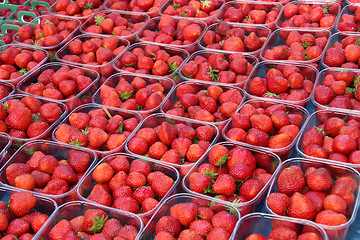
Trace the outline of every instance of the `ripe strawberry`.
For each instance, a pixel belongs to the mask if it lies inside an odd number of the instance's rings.
[[[315,170],[306,175],[306,183],[309,188],[315,191],[326,191],[330,189],[332,185],[333,181],[328,171],[324,168],[319,168]]]
[[[222,194],[220,195],[230,196],[235,192],[236,188],[235,182],[233,178],[230,175],[226,174],[222,174],[218,176],[215,182],[212,187],[212,188],[216,194]]]
[[[211,220],[214,229],[220,228],[224,228],[225,229],[230,233],[232,233],[235,227],[237,221],[236,218],[227,212],[225,211],[221,211],[217,213],[216,213],[212,219],[212,222]]]
[[[170,177],[166,175],[163,175],[153,180],[151,185],[154,190],[158,196],[162,198],[163,197],[167,194],[174,184],[174,180]]]
[[[205,191],[209,188],[212,181],[211,177],[195,172],[194,172],[189,175],[190,190],[199,193],[205,193]]]
[[[137,214],[139,211],[139,206],[135,199],[131,197],[119,197],[114,200],[112,207],[118,209],[125,211],[131,212]]]
[[[100,164],[94,169],[94,170],[92,174],[93,179],[98,182],[101,183],[109,182],[114,175],[114,171],[110,165],[108,163],[104,162]]]
[[[177,205],[176,206],[176,217],[183,226],[189,226],[196,218],[198,214],[198,207],[193,203],[181,203]]]
[[[324,210],[317,214],[315,221],[316,223],[331,226],[336,226],[344,224],[347,222],[345,215],[337,213],[331,210]]]
[[[165,231],[170,233],[175,237],[177,237],[180,233],[181,229],[181,225],[179,221],[175,218],[170,216],[164,216],[160,218],[156,225],[155,229],[156,233],[161,233],[159,232]]]
[[[279,192],[283,193],[289,196],[296,192],[301,192],[305,187],[305,179],[299,171],[295,169],[290,167],[291,168],[286,168],[280,172],[277,182],[277,187],[278,185]]]
[[[276,228],[271,231],[269,235],[269,239],[297,239],[297,233],[287,228],[279,227],[281,228]]]
[[[312,201],[304,195],[297,192],[295,192],[290,198],[290,200],[288,208],[288,215],[291,217],[312,220],[314,219],[316,214],[316,210]]]
[[[92,234],[93,234],[97,232],[101,232],[105,222],[106,222],[108,218],[107,214],[103,211],[99,209],[90,209],[86,211],[84,215],[83,227],[87,233]]]
[[[267,206],[276,214],[281,215],[285,215],[290,200],[288,196],[282,193],[271,193],[267,199]]]
[[[28,192],[17,192],[13,194],[12,194],[10,198],[9,205],[10,209],[12,212],[16,217],[21,217],[29,213],[31,209],[35,207],[36,203],[36,198],[32,193]]]
[[[209,162],[214,165],[216,166],[220,166],[226,163],[227,159],[229,159],[229,151],[225,146],[219,145],[215,145],[210,149],[209,154]]]

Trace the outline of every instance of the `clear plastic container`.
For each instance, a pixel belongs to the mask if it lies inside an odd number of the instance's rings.
[[[174,104],[179,100],[177,97],[176,92],[178,87],[184,84],[191,85],[195,86],[198,91],[196,92],[204,91],[202,90],[207,90],[209,86],[214,85],[216,85],[216,83],[206,83],[191,81],[193,82],[186,81],[176,85],[175,89],[171,92],[168,99],[171,102],[163,102],[161,106],[161,112],[165,114],[168,110],[173,109]],[[245,100],[245,95],[243,90],[237,87],[224,86],[220,86],[224,91],[231,90],[229,89],[234,89],[239,92],[240,92],[243,98],[239,105],[239,108]],[[220,133],[228,121],[228,119],[227,119],[223,121],[212,122],[219,130]],[[217,103],[220,107],[221,103]],[[186,119],[191,119],[189,118],[183,117]]]
[[[327,6],[332,5],[333,8],[336,9],[336,14],[334,14],[336,18],[333,25],[330,27],[324,28],[318,27],[320,28],[308,28],[311,29],[317,29],[315,30],[321,29],[325,29],[331,31],[333,30],[340,15],[341,7],[338,3],[334,2],[327,3],[326,4],[322,1],[315,1],[307,0],[305,1],[292,1],[288,4],[300,5],[300,6],[304,5],[309,6],[309,4],[311,8],[315,8],[313,7],[318,6],[322,7],[325,5]],[[281,26],[283,22],[284,22],[290,19],[288,18],[286,18],[283,11],[280,15],[276,22],[276,26],[277,28],[286,29],[303,29],[303,27],[302,27],[296,28],[298,27],[289,28],[287,27],[285,28]],[[320,22],[321,21],[317,22],[320,26]],[[299,13],[295,15],[300,15],[300,13]]]
[[[137,132],[141,129],[146,128],[154,128],[160,125],[164,122],[167,122],[173,125],[178,124],[183,124],[190,127],[195,128],[206,125],[212,127],[215,133],[210,146],[214,144],[218,140],[219,132],[215,126],[215,125],[190,119],[181,118],[174,116],[161,113],[157,113],[149,116],[145,118],[140,127],[135,131],[134,131],[132,136],[128,138],[126,145],[126,151],[132,155],[136,157],[147,159],[163,163],[164,164],[169,165],[174,167],[180,171],[181,176],[185,176],[182,174],[185,169],[189,170],[195,163],[183,164],[176,164],[165,162],[155,159],[149,157],[145,157],[131,152],[128,148],[128,143],[131,139],[131,137],[135,136]]]
[[[77,23],[78,25],[76,29],[72,32],[58,44],[53,46],[39,46],[35,48],[44,49],[50,51],[55,51],[57,50],[66,43],[70,41],[74,36],[77,32],[81,24],[81,23],[79,20],[75,19],[65,16],[57,16],[59,20],[66,21],[73,21]],[[35,26],[40,24],[40,23],[46,15],[41,15],[26,25],[34,27]],[[16,43],[23,44],[27,46],[31,46],[33,45],[25,44],[23,42],[19,41],[19,36],[17,32],[13,37],[13,41]]]
[[[72,19],[80,21],[82,24],[85,21],[95,13],[99,12],[100,11],[105,9],[105,1],[100,1],[103,2],[98,8],[94,9],[92,9],[93,11],[91,15],[83,16],[72,16],[61,14],[56,10],[56,5],[58,1],[57,1],[52,5],[51,5],[48,11],[51,14],[62,17],[64,16]],[[77,2],[76,0],[74,1],[70,1],[73,2]],[[84,9],[86,9],[85,7]]]
[[[340,68],[326,68],[320,72],[314,85],[314,90],[311,95],[311,100],[312,102],[315,106],[316,107],[322,110],[326,109],[330,110],[333,109],[339,111],[344,111],[351,112],[360,113],[360,110],[352,109],[338,108],[334,107],[330,107],[327,105],[321,104],[316,101],[315,96],[315,91],[316,87],[317,87],[323,84],[323,83],[325,76],[334,72],[339,72],[344,71]],[[360,70],[358,69],[347,69],[346,71],[354,72],[356,74],[360,74]],[[354,100],[358,102],[360,101],[355,98]],[[352,84],[348,87],[352,87],[353,86]],[[334,95],[337,96],[344,96],[342,95]]]
[[[99,65],[92,64],[88,64],[72,62],[65,60],[61,59],[66,55],[73,55],[69,49],[69,45],[74,41],[78,39],[84,42],[93,38],[97,38],[102,39],[107,37],[103,37],[87,34],[83,34],[74,38],[60,49],[55,54],[56,59],[61,62],[75,65],[79,66],[97,71],[101,75],[106,77],[111,75],[114,71],[113,64],[116,60],[118,57],[122,55],[122,53],[126,51],[130,43],[127,40],[123,39],[119,39],[118,47],[123,46],[125,46],[124,50],[117,56],[116,56],[109,62],[105,64]]]
[[[144,118],[155,112],[159,112],[161,105],[167,101],[168,101],[169,95],[173,90],[175,86],[175,84],[171,79],[164,77],[160,77],[154,76],[148,77],[140,76],[136,74],[121,72],[122,73],[117,73],[109,77],[102,85],[105,85],[114,88],[116,87],[121,79],[123,79],[130,83],[135,79],[133,78],[139,78],[139,77],[146,81],[147,85],[155,83],[157,83],[161,84],[164,89],[163,95],[164,94],[165,96],[161,104],[154,108],[149,110],[145,110],[141,109],[137,110],[136,112],[142,115]],[[95,93],[92,98],[92,102],[99,104],[103,104],[100,98],[101,92],[101,85],[98,90]],[[131,98],[132,99],[136,98],[134,94],[134,97]]]
[[[68,106],[70,112],[74,108],[71,103],[77,99],[82,98],[86,95],[93,95],[98,87],[98,81],[100,77],[97,71],[76,66],[71,64],[55,62],[45,64],[32,73],[28,76],[23,79],[17,86],[17,91],[22,94],[31,95],[37,97],[38,95],[33,94],[26,92],[26,88],[27,88],[33,84],[38,82],[38,76],[44,71],[51,68],[55,72],[63,66],[67,66],[71,69],[77,68],[82,70],[84,76],[90,77],[93,82],[80,92],[76,93],[74,97],[68,98],[61,100],[55,100],[55,101],[63,103]],[[46,99],[54,100],[54,99],[43,97]]]
[[[325,48],[322,55],[321,59],[321,63],[324,68],[330,68],[330,66],[329,66],[324,63],[324,58],[325,60],[327,50],[333,47],[334,43],[339,42],[337,43],[341,43],[343,39],[349,36],[353,36],[360,37],[360,33],[356,33],[342,32],[338,32],[334,34],[333,34],[329,40],[328,43]],[[346,63],[347,61],[343,62]]]
[[[233,240],[244,240],[250,235],[255,233],[265,235],[263,236],[267,237],[271,231],[276,228],[273,226],[287,226],[287,224],[292,224],[296,223],[298,228],[301,229],[300,234],[302,231],[302,229],[306,227],[304,230],[313,232],[317,234],[320,240],[328,240],[328,237],[326,233],[323,228],[316,224],[310,221],[306,220],[292,218],[274,215],[263,213],[252,213],[242,218],[238,224],[236,230],[236,234]]]
[[[220,53],[224,55],[227,60],[231,54],[232,55],[231,53],[222,53],[214,50],[206,49],[207,50],[202,50],[198,51],[193,54],[184,62],[182,66],[183,66],[190,61],[194,60],[197,56],[201,56],[206,58],[208,59],[209,58],[211,54],[215,54]],[[239,83],[224,83],[218,82],[219,85],[226,86],[236,87],[243,88],[244,84],[248,78],[247,76],[247,79]],[[246,54],[244,54],[245,58],[249,64],[250,63],[254,67],[258,62],[257,58],[253,56]],[[187,81],[196,81],[205,83],[209,83],[209,81],[197,80],[199,79],[192,78],[188,78],[182,71],[182,67],[179,72],[182,78]]]
[[[113,154],[106,157],[102,159],[94,166],[92,168],[81,181],[79,186],[77,190],[78,195],[82,201],[95,203],[87,198],[90,194],[96,182],[92,177],[94,171],[98,165],[104,162],[110,163],[113,159],[119,156],[124,156],[128,159],[130,164],[135,160],[138,159],[147,163],[151,166],[151,172],[157,171],[161,171],[174,180],[174,184],[171,188],[166,194],[159,202],[157,206],[152,210],[145,213],[135,214],[141,218],[145,217],[149,217],[153,215],[153,214],[164,201],[175,192],[176,188],[180,181],[179,173],[176,169],[172,167],[158,162],[143,158],[139,158],[129,154],[125,153],[116,153],[118,154]],[[116,209],[115,207],[111,209]]]
[[[8,95],[2,98],[0,96],[0,100],[6,97],[13,95],[15,92],[15,88],[13,84],[5,82],[1,82],[2,80],[0,82],[0,86],[4,87],[7,90],[8,94]]]
[[[137,33],[143,29],[145,25],[149,20],[150,18],[147,14],[134,12],[126,12],[110,10],[104,10],[106,11],[101,11],[92,16],[85,22],[80,26],[80,29],[81,33],[86,34],[90,34],[102,37],[107,36],[111,36],[111,34],[98,34],[87,32],[86,29],[90,26],[94,24],[95,24],[95,18],[96,14],[100,14],[101,13],[105,14],[116,13],[120,14],[120,16],[128,20],[130,25],[131,24],[143,23],[142,27],[131,34],[126,36],[116,36],[119,38],[125,39],[132,43],[136,41],[136,37]]]
[[[266,11],[266,13],[269,13],[273,7],[278,7],[280,11],[276,19],[272,22],[264,24],[252,24],[249,26],[263,26],[267,27],[273,31],[274,31],[276,27],[276,23],[280,17],[282,13],[284,8],[282,4],[284,2],[278,2],[274,1],[270,2],[266,1],[267,2],[255,1],[247,1],[242,0],[238,1],[233,1],[227,2],[221,10],[217,17],[218,21],[224,19],[224,13],[231,7],[233,7],[239,9],[241,5],[242,5],[246,4],[254,7],[258,5],[260,5],[259,9],[260,8]],[[242,23],[240,22],[232,22],[235,23]],[[244,19],[246,19],[246,16],[244,16]]]
[[[269,60],[264,58],[264,57],[266,50],[271,49],[276,46],[283,45],[287,44],[284,38],[285,37],[287,38],[291,31],[295,31],[296,30],[291,28],[289,29],[278,29],[273,32],[270,36],[265,44],[265,46],[262,50],[260,54],[260,59],[263,60]],[[297,28],[299,29],[295,29],[301,34],[308,33],[314,35],[316,34],[318,36],[320,33],[322,37],[323,36],[327,37],[329,39],[327,44],[324,48],[321,55],[315,59],[302,61],[298,60],[294,61],[290,60],[282,60],[278,62],[288,62],[309,63],[315,63],[320,61],[323,57],[330,42],[331,32],[327,30],[315,29],[307,29]]]
[[[140,42],[145,43],[158,44],[156,45],[167,46],[176,47],[184,49],[190,53],[190,54],[194,53],[197,49],[197,44],[199,40],[204,33],[204,31],[207,27],[206,23],[200,20],[192,18],[186,18],[186,19],[189,23],[190,24],[197,24],[202,30],[201,34],[197,40],[190,44],[180,45],[167,44],[163,43],[158,43],[156,42],[143,40],[143,34],[145,30],[149,30],[156,33],[160,31],[159,27],[158,27],[160,22],[162,18],[162,16],[154,18],[153,18],[148,21],[145,25],[137,34],[137,38],[138,38]],[[185,19],[183,18],[171,16],[171,18],[175,20],[176,24],[177,25],[179,21]],[[179,31],[176,27],[175,30],[175,34],[178,30]],[[180,38],[183,38],[182,34]]]
[[[54,215],[47,222],[39,232],[35,235],[34,239],[49,240],[49,234],[52,228],[59,222],[64,219],[69,221],[79,216],[83,216],[87,210],[92,209],[99,209],[103,211],[108,215],[108,219],[116,218],[120,222],[122,226],[128,225],[132,225],[137,229],[139,234],[143,228],[143,224],[140,218],[134,214],[109,208],[96,204],[86,202],[78,201],[73,201],[75,202],[70,202],[62,205],[58,208]]]
[[[53,123],[50,126],[47,130],[38,136],[33,138],[20,138],[12,136],[9,136],[11,142],[14,147],[17,148],[21,147],[24,143],[34,140],[43,139],[50,139],[51,137],[52,130],[53,130],[55,126],[57,126],[60,121],[65,117],[68,112],[68,110],[65,104],[52,100],[46,99],[38,96],[34,97],[40,100],[42,104],[49,103],[54,103],[60,107],[62,111],[62,113],[59,118]],[[5,98],[0,101],[0,104],[4,104],[7,100],[15,99],[19,99],[20,100],[24,97],[28,96],[29,95],[19,94],[15,94]]]
[[[306,80],[310,80],[314,85],[312,89],[312,94],[314,91],[314,87],[317,82],[318,70],[313,66],[306,64],[300,64],[295,62],[285,63],[281,63],[274,61],[262,61],[255,66],[253,70],[249,76],[248,80],[245,84],[244,89],[248,99],[257,99],[266,100],[270,99],[266,97],[261,97],[251,94],[250,89],[250,85],[252,81],[255,77],[259,77],[265,79],[267,73],[270,69],[275,67],[290,66],[295,66],[299,68],[301,73]],[[281,102],[288,103],[305,107],[310,100],[311,93],[307,98],[300,101],[292,101],[286,100],[276,99],[276,101]],[[290,89],[286,92],[288,93],[292,90]]]
[[[26,163],[32,156],[35,151],[40,151],[46,155],[51,155],[55,157],[58,161],[64,160],[68,160],[68,154],[72,151],[76,151],[85,153],[89,155],[89,165],[87,169],[84,173],[85,174],[95,165],[97,161],[97,157],[95,153],[91,150],[85,149],[78,147],[74,146],[51,141],[39,140],[35,140],[37,141],[32,141],[25,144],[18,149],[2,167],[0,170],[0,180],[2,184],[10,188],[19,189],[14,186],[10,185],[7,179],[6,170],[8,166],[14,163]],[[77,199],[76,190],[80,185],[80,178],[77,183],[71,187],[69,191],[65,193],[56,195],[46,194],[40,192],[30,191],[37,194],[54,200],[58,204],[60,205],[66,202],[71,201],[76,197]]]
[[[345,121],[352,119],[354,119],[358,121],[360,120],[360,114],[357,112],[347,111],[341,110],[343,111],[339,111],[336,109],[324,109],[326,110],[322,110],[314,112],[309,118],[303,129],[303,131],[297,141],[296,145],[296,149],[300,155],[301,157],[313,159],[324,162],[342,164],[342,165],[356,169],[358,171],[360,171],[360,164],[356,164],[340,162],[338,161],[314,157],[304,154],[304,149],[302,148],[302,144],[304,136],[309,130],[322,124],[328,119],[332,117],[337,117],[342,119]]]
[[[217,12],[212,15],[207,17],[196,18],[198,17],[190,17],[179,15],[181,14],[171,15],[172,16],[173,16],[185,18],[189,20],[194,20],[194,19],[203,21],[204,22],[208,25],[210,25],[216,22],[221,11],[224,5],[224,2],[226,1],[220,0],[221,4],[220,7],[213,9]],[[165,15],[164,12],[169,6],[173,6],[173,0],[169,0],[164,6],[162,6],[160,10],[161,14],[161,15]],[[187,4],[183,6],[189,6],[189,4],[187,2]],[[165,14],[168,15],[170,14]],[[189,2],[191,1],[187,1]]]
[[[220,202],[216,199],[212,200],[207,199],[200,196],[196,196],[192,194],[180,193],[167,198],[165,202],[163,203],[150,220],[144,229],[141,234],[136,240],[144,240],[153,239],[155,232],[155,227],[160,218],[164,216],[170,216],[170,208],[176,204],[182,203],[186,203],[193,202],[196,206],[201,207],[210,207],[216,204],[221,209],[220,211],[224,210],[228,212],[232,215],[239,220],[240,218],[240,213],[235,208],[230,205]],[[232,240],[235,234],[235,229],[230,238]]]
[[[230,26],[231,24],[231,29],[243,29],[245,32],[245,36],[248,36],[250,33],[255,32],[258,37],[263,37],[267,38],[271,35],[271,30],[265,26],[259,25],[253,24],[255,25],[251,25],[243,23],[233,23],[229,22]],[[218,23],[217,23],[210,25],[204,32],[204,33],[198,43],[201,50],[213,50],[222,53],[238,53],[235,51],[229,51],[216,49],[208,48],[207,47],[204,42],[204,37],[206,32],[210,31],[214,31],[215,32],[218,25]],[[257,51],[241,52],[244,54],[250,54],[256,57],[259,57],[262,49],[265,45],[266,40],[260,49],[256,50]]]
[[[190,190],[190,180],[189,180],[191,173],[196,172],[201,165],[205,163],[209,163],[209,154],[210,148],[204,157],[196,163],[196,164],[188,173],[184,178],[182,182],[183,187],[185,191],[194,195],[204,197],[202,198],[208,199],[212,201],[216,201],[220,202],[224,204],[229,204],[238,209],[243,217],[249,213],[257,211],[260,204],[264,198],[271,183],[274,177],[281,165],[281,161],[279,157],[275,154],[268,151],[260,150],[255,147],[244,146],[230,142],[223,142],[215,144],[217,145],[225,146],[229,151],[237,147],[240,147],[245,149],[251,151],[252,154],[259,153],[270,155],[272,158],[272,176],[267,183],[254,199],[243,203],[234,203],[215,198],[210,196],[194,192],[194,191]],[[239,195],[237,191],[236,195]]]
[[[97,155],[98,153],[98,158],[101,159],[101,158],[111,154],[124,151],[124,148],[125,144],[138,129],[142,121],[142,118],[140,114],[132,112],[122,109],[118,109],[93,103],[89,103],[91,104],[85,104],[80,106],[76,108],[70,113],[68,114],[64,120],[60,123],[58,125],[53,131],[52,135],[52,139],[58,142],[60,142],[56,137],[56,132],[61,124],[66,124],[70,125],[69,118],[69,116],[73,113],[80,112],[87,113],[91,111],[91,110],[100,109],[107,109],[103,111],[110,113],[109,114],[113,116],[113,115],[117,114],[123,117],[124,120],[131,118],[135,118],[138,122],[138,125],[133,132],[128,137],[126,141],[119,147],[113,150],[107,150],[103,151],[99,150],[93,150]],[[87,149],[89,148],[83,147],[79,147],[83,149]]]
[[[342,19],[343,15],[347,14],[348,15],[354,16],[357,8],[358,7],[357,4],[353,4],[347,3],[351,5],[348,5],[344,7],[343,7],[340,13],[338,18],[337,19],[335,26],[336,26],[335,28],[336,32],[345,32],[338,29],[339,25],[342,21]],[[358,28],[357,27],[357,31],[344,31],[347,32],[353,33],[358,32]]]
[[[359,5],[360,3],[359,1],[355,0],[347,0],[344,2],[348,5],[352,4],[357,5]]]
[[[291,155],[295,148],[294,147],[297,139],[303,131],[304,127],[307,122],[310,115],[308,111],[303,107],[287,103],[280,103],[276,101],[270,100],[257,100],[253,99],[245,102],[239,109],[238,112],[242,110],[240,109],[246,104],[252,105],[256,108],[262,107],[265,108],[269,106],[280,104],[285,106],[287,110],[287,114],[297,114],[302,115],[302,123],[296,138],[292,142],[291,144],[283,148],[277,149],[271,149],[271,148],[252,145],[244,142],[239,142],[229,139],[226,134],[232,127],[232,119],[227,123],[222,132],[223,137],[228,141],[232,142],[251,148],[255,148],[263,151],[270,152],[274,153],[281,157],[282,160],[286,159]]]
[[[151,43],[136,43],[134,44],[133,44],[119,55],[115,59],[113,64],[116,71],[130,73],[127,71],[122,69],[123,65],[121,62],[122,56],[123,56],[125,52],[129,51],[130,52],[136,48],[140,48],[144,50],[146,46],[150,45],[160,47],[160,50],[163,50],[167,52],[171,57],[177,55],[178,55],[183,59],[183,63],[179,66],[177,68],[174,72],[169,72],[169,74],[162,76],[158,76],[161,77],[167,77],[173,79],[177,74],[188,58],[189,54],[186,50],[179,48],[171,46],[167,46],[159,45]],[[154,76],[153,74],[138,74],[145,77]]]
[[[46,55],[46,56],[41,62],[37,64],[37,66],[28,71],[20,77],[12,79],[1,79],[1,82],[9,83],[15,86],[22,80],[26,77],[28,76],[42,65],[48,60],[49,56],[48,52],[42,49],[40,49],[36,47],[28,45],[16,44],[5,44],[7,45],[0,46],[0,53],[1,53],[9,47],[15,47],[19,49],[20,51],[23,50],[28,50],[33,52],[36,51],[41,51],[45,53]]]
[[[329,164],[322,161],[313,160],[300,158],[293,158],[283,162],[283,163],[275,178],[272,182],[270,188],[268,192],[267,199],[271,193],[278,192],[277,186],[277,182],[278,176],[282,170],[291,166],[297,166],[301,168],[305,172],[309,167],[313,166],[317,168],[319,167],[323,167],[329,170],[332,174],[332,178],[335,179],[341,176],[348,176],[352,177],[355,181],[355,188],[354,195],[355,199],[354,203],[351,207],[350,212],[351,216],[347,223],[337,226],[330,226],[319,224],[318,225],[324,229],[328,236],[330,240],[341,240],[346,238],[347,231],[350,225],[354,222],[357,212],[359,205],[359,191],[360,177],[359,172],[352,168],[338,164]],[[272,212],[266,202],[266,208],[268,212],[272,214],[276,214]],[[340,172],[342,173],[335,173]]]
[[[49,219],[47,220],[43,226],[39,231],[40,231],[45,228],[46,224],[54,217],[58,208],[58,207],[57,203],[53,200],[39,195],[40,194],[34,193],[33,194],[36,199],[36,203],[35,207],[30,210],[30,213],[37,212],[48,215]],[[3,186],[0,186],[0,201],[4,202],[8,205],[12,194],[18,192],[23,192],[12,188],[8,188]]]
[[[0,167],[2,167],[4,163],[8,161],[10,156],[9,151],[8,153],[8,148],[9,148],[11,144],[9,136],[5,133],[1,133],[0,136]]]
[[[114,3],[119,2],[125,2],[126,9],[122,9],[122,11],[127,12],[135,12],[132,8],[131,10],[130,5],[128,1],[122,0],[106,0],[104,4],[105,9],[115,10],[119,11],[120,9],[115,5],[113,5]],[[158,3],[156,7],[153,7],[153,5],[147,10],[149,11],[143,12],[150,16],[150,18],[156,17],[160,15],[161,10],[169,0],[160,0],[153,3]],[[130,3],[133,4],[133,3],[134,2]],[[160,3],[158,2],[162,2]],[[122,7],[124,7],[123,5]]]

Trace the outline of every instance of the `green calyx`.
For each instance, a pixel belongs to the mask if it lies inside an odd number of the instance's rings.
[[[80,146],[84,145],[80,143],[78,139],[77,137],[75,141],[70,141],[69,144],[75,146]]]
[[[101,231],[103,227],[105,222],[107,221],[108,217],[109,216],[103,217],[105,216],[97,216],[94,218],[92,218],[93,226],[87,230],[95,232],[94,233],[94,234],[98,232],[102,232]]]
[[[122,92],[120,91],[118,92],[120,97],[122,100],[126,100],[130,98],[131,98],[132,94],[133,96],[133,91],[132,89],[129,93],[128,91]]]
[[[26,74],[28,71],[28,69],[26,68],[24,68],[18,71],[18,73],[20,73],[22,75]]]
[[[83,8],[84,10],[88,9],[92,9],[93,7],[93,3],[91,3],[87,2],[87,3]]]
[[[178,67],[177,62],[171,63],[170,61],[168,64],[170,68],[169,71],[171,72],[175,72],[179,66]]]
[[[218,161],[217,161],[215,165],[218,166],[220,166],[226,163],[227,160],[230,159],[229,155],[227,154],[223,155],[225,156],[220,157]]]
[[[99,26],[100,26],[103,21],[105,20],[105,17],[103,17],[98,15],[96,16],[95,17],[95,24]]]
[[[118,130],[117,128],[116,133],[123,133],[124,129],[123,128],[123,124],[120,120],[118,124],[119,124]]]
[[[219,80],[219,75],[218,77],[219,71],[220,70],[214,69],[213,70],[211,66],[209,66],[210,70],[210,71],[206,73],[209,74],[213,81],[218,82]]]

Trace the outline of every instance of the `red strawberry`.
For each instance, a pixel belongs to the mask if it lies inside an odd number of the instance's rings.
[[[235,182],[233,178],[230,175],[226,174],[223,174],[219,175],[212,187],[212,188],[216,194],[222,194],[220,195],[230,196],[235,192],[236,188]]]
[[[267,206],[276,214],[281,215],[285,215],[287,208],[289,204],[289,200],[290,200],[288,196],[282,193],[271,193],[267,199]]]
[[[182,203],[176,205],[176,217],[183,226],[189,226],[196,218],[198,214],[198,210],[197,206],[193,203]]]
[[[312,201],[304,195],[297,192],[295,192],[290,198],[290,200],[288,208],[288,213],[290,217],[312,220],[314,219],[316,214],[316,210]]]
[[[302,175],[301,172],[294,168],[289,167],[282,170],[279,176],[277,181],[279,192],[283,193],[289,196],[296,192],[299,192],[303,190],[305,186],[305,179]]]

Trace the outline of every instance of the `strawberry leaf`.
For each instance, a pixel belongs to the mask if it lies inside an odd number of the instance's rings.
[[[186,74],[182,72],[183,75],[187,78],[192,78],[192,74]]]
[[[41,30],[39,34],[40,38],[41,38],[45,37],[44,36],[42,31]]]
[[[25,143],[22,141],[15,141],[14,146],[18,147],[19,148]]]
[[[175,121],[171,119],[167,118],[166,121],[170,124],[175,126]]]
[[[173,4],[172,6],[176,9],[180,7],[180,4]]]
[[[78,138],[77,137],[75,141],[70,141],[69,144],[75,146],[82,146],[83,144],[79,142]]]
[[[223,46],[225,40],[223,40],[218,43],[220,44],[218,45]]]
[[[211,179],[212,177],[212,179],[217,177],[218,175],[218,173],[214,173],[214,169],[209,169],[205,171],[204,170],[203,174],[210,177]]]
[[[173,76],[173,80],[178,81],[180,80],[180,77],[178,73],[177,73]]]
[[[133,90],[129,91],[131,92],[126,91],[124,92],[118,91],[119,95],[122,100],[126,100],[130,98],[131,98],[132,94],[133,94]]]
[[[95,17],[95,24],[99,26],[101,25],[101,24],[105,19],[106,18],[99,15],[98,15],[96,16]]]
[[[329,12],[329,4],[326,4],[322,6],[323,10],[324,15],[325,14],[328,14]]]
[[[354,44],[356,45],[360,45],[360,39],[359,41],[360,37],[359,39],[358,37]]]
[[[175,72],[179,66],[178,67],[177,62],[171,63],[170,61],[168,64],[170,68],[169,71],[170,72]]]
[[[136,63],[133,63],[129,64],[125,64],[126,67],[133,67],[137,64]]]
[[[281,98],[279,97],[281,96],[274,93],[268,92],[263,96],[266,97],[272,97]]]
[[[54,23],[48,20],[45,20],[45,24],[54,24]]]
[[[18,71],[18,73],[20,73],[22,75],[26,74],[28,72],[27,68],[24,68]]]
[[[220,157],[218,161],[217,161],[215,165],[218,166],[220,166],[226,163],[227,160],[230,159],[229,155],[227,154],[223,155],[225,156]]]
[[[354,87],[358,86],[357,85],[360,81],[360,76],[356,76],[353,81],[353,82]]]
[[[312,43],[308,43],[308,41],[304,40],[306,41],[304,41],[300,44],[305,48],[307,48],[313,45]]]
[[[7,102],[3,103],[2,104],[4,110],[8,110],[9,106]]]
[[[352,94],[355,94],[356,90],[355,88],[346,87],[345,93],[346,92],[348,92]]]
[[[325,131],[325,130],[322,129],[315,126],[312,127],[314,128],[325,136],[327,135]]]
[[[105,216],[97,216],[94,218],[92,218],[93,226],[87,230],[92,231],[93,231],[95,235],[96,232],[101,232],[101,231],[103,227],[105,222],[107,221],[108,217],[109,216],[103,217]]]
[[[219,70],[215,69],[212,69],[211,65],[210,67],[209,65],[210,71],[206,73],[209,74],[213,81],[218,82],[219,80],[219,75],[218,77]]]
[[[151,57],[153,61],[154,60],[155,62],[156,58],[156,54],[152,52],[152,53],[149,54],[154,57]]]
[[[186,13],[183,11],[180,12],[180,13],[183,17],[187,17],[187,13]]]
[[[116,129],[116,133],[123,133],[124,129],[123,123],[120,121],[119,122],[119,126],[117,130]]]
[[[87,3],[83,8],[84,10],[88,9],[92,9],[93,7],[93,3],[91,3],[87,2]]]
[[[138,111],[143,109],[143,107],[139,105],[136,105],[136,107]]]
[[[200,140],[198,136],[197,135],[193,141],[193,144],[197,144]]]
[[[30,147],[32,148],[24,148],[25,153],[28,155],[33,155],[35,152],[36,151],[34,147]]]
[[[88,129],[88,125],[86,128],[81,130],[81,131],[84,135],[88,135],[90,131],[86,130]]]

